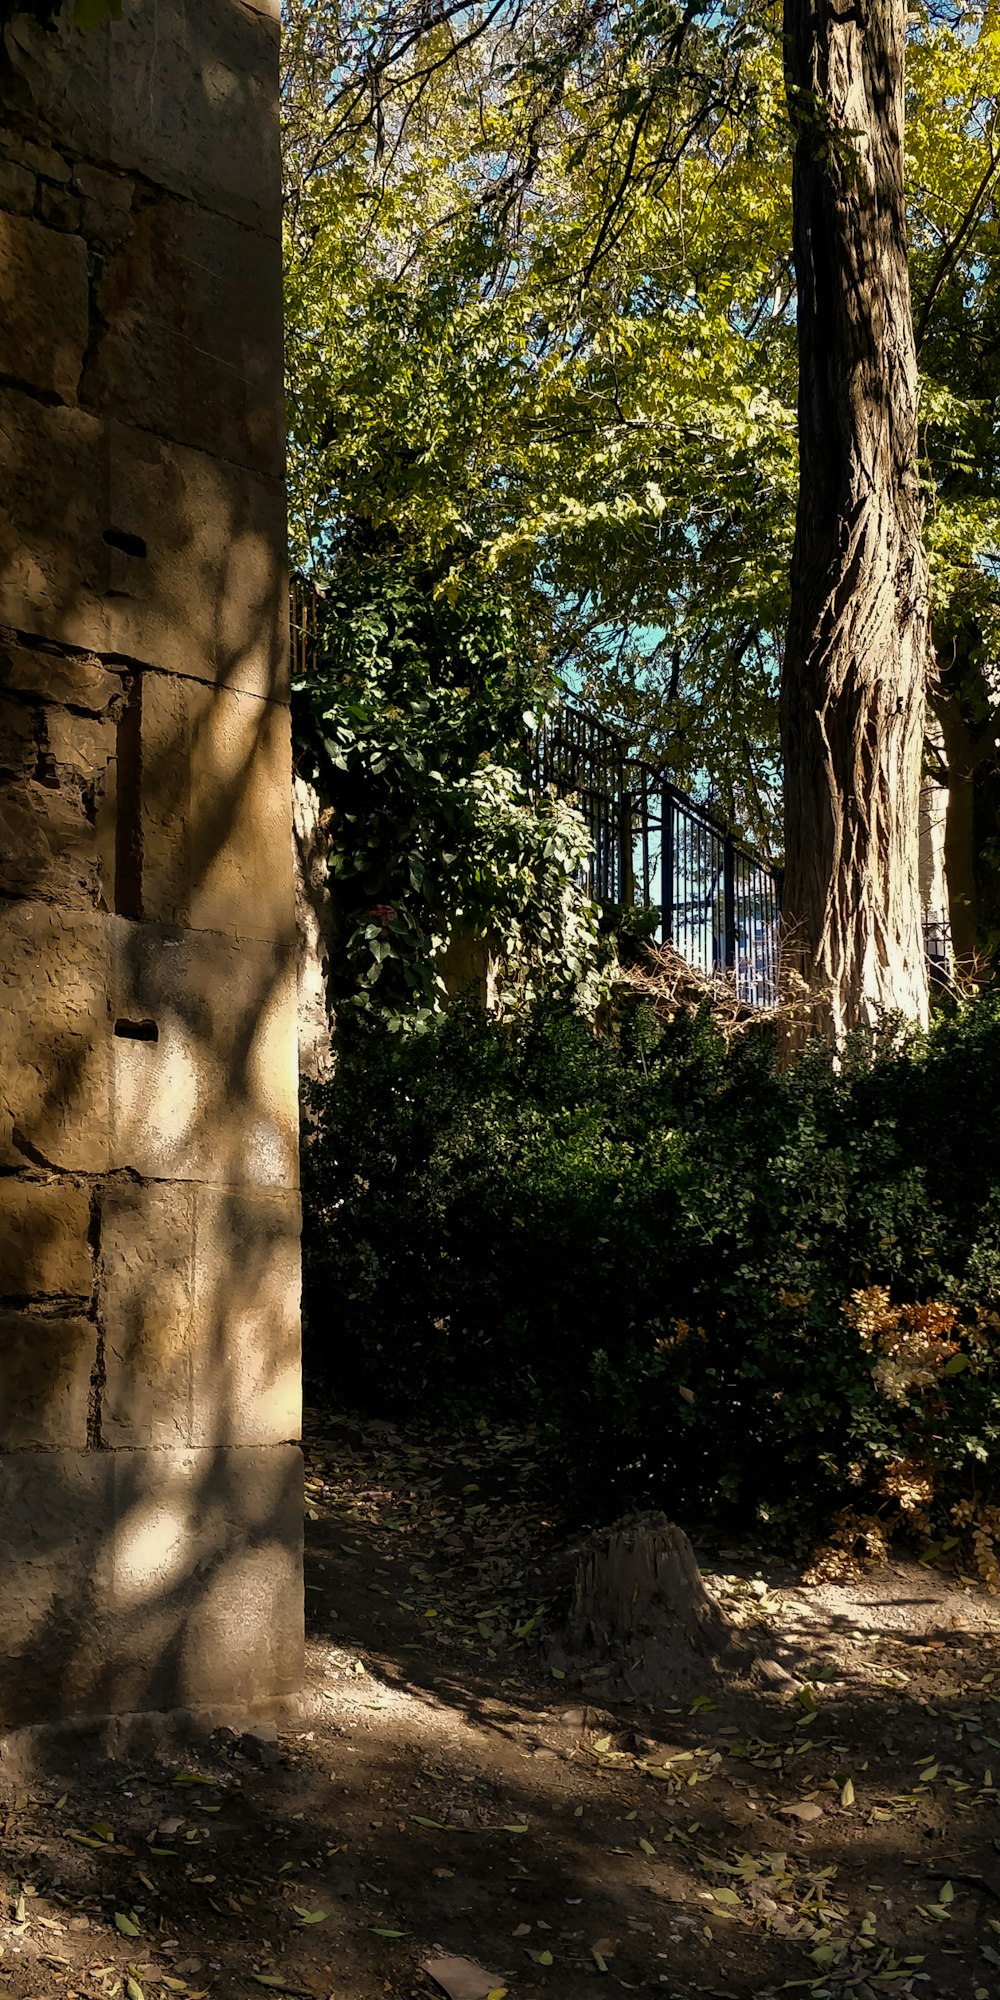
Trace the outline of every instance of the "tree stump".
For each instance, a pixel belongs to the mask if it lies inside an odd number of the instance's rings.
[[[585,1674],[617,1673],[622,1685],[634,1694],[655,1702],[669,1702],[674,1694],[705,1678],[706,1669],[724,1662],[736,1672],[744,1665],[735,1627],[706,1589],[687,1535],[659,1513],[633,1517],[594,1535],[580,1553],[574,1581],[571,1608],[562,1644],[565,1655]]]

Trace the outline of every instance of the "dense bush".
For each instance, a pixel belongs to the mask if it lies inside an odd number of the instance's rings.
[[[365,1035],[344,1048],[335,1080],[314,1094],[306,1156],[306,1302],[311,1376],[346,1401],[384,1411],[457,1408],[537,1422],[566,1487],[584,1512],[654,1499],[688,1520],[712,1514],[803,1541],[841,1512],[845,1540],[902,1511],[929,1525],[967,1498],[982,1534],[1000,1457],[1000,1318],[1000,1004],[994,995],[937,1023],[928,1036],[888,1039],[873,1064],[850,1054],[838,1070],[818,1048],[784,1071],[766,1026],[728,1047],[705,1016],[680,1016],[664,1028],[639,1011],[612,1037],[595,1038],[577,1019],[552,1014],[511,1029],[455,1013],[413,1044]]]

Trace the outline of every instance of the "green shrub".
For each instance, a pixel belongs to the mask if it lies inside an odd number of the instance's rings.
[[[1000,1006],[994,995],[937,1023],[926,1037],[888,1038],[873,1063],[850,1052],[838,1071],[818,1048],[784,1071],[767,1025],[727,1047],[706,1015],[680,1015],[666,1028],[639,1011],[613,1037],[595,1038],[577,1018],[549,1013],[512,1028],[456,1013],[410,1044],[367,1035],[345,1045],[335,1080],[312,1094],[305,1161],[307,1349],[312,1380],[349,1403],[389,1411],[460,1409],[539,1424],[554,1470],[581,1513],[652,1501],[683,1517],[769,1525],[777,1539],[806,1541],[846,1508],[852,1519],[904,1511],[928,1525],[927,1481],[939,1513],[974,1492],[988,1503],[998,1463],[1000,1392],[995,1362],[1000,1284]],[[902,1391],[889,1363],[918,1370]]]
[[[554,995],[591,1017],[605,998],[613,949],[600,933],[599,912],[581,882],[590,843],[586,823],[574,804],[550,791],[536,797],[530,783],[527,738],[552,694],[551,678],[530,665],[531,649],[497,586],[483,576],[443,578],[417,559],[355,537],[343,546],[319,611],[318,645],[293,701],[298,765],[329,802],[327,867],[339,917],[328,982],[342,1023],[356,1015],[394,1034],[421,1033],[446,1004],[441,957],[454,938],[489,940],[506,1009],[517,1011]]]

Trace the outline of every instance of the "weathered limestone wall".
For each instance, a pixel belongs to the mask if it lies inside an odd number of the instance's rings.
[[[336,933],[336,913],[327,868],[326,809],[315,786],[296,771],[292,786],[293,856],[297,944],[298,1059],[300,1076],[311,1081],[326,1081],[334,1074],[332,1007],[328,990],[329,965]]]
[[[296,1020],[284,542],[277,84],[278,0],[126,1],[126,19],[85,36],[17,19],[0,58],[0,1604],[0,1727],[51,1717],[264,1700],[298,1685],[302,1647]]]

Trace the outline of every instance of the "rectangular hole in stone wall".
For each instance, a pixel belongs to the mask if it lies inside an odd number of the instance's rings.
[[[141,733],[142,676],[135,675],[117,726],[117,751],[115,849],[115,884],[114,905],[117,915],[138,920],[142,915]]]
[[[152,1043],[158,1042],[158,1027],[156,1022],[147,1019],[135,1020],[120,1018],[114,1022],[113,1034],[119,1038]]]

